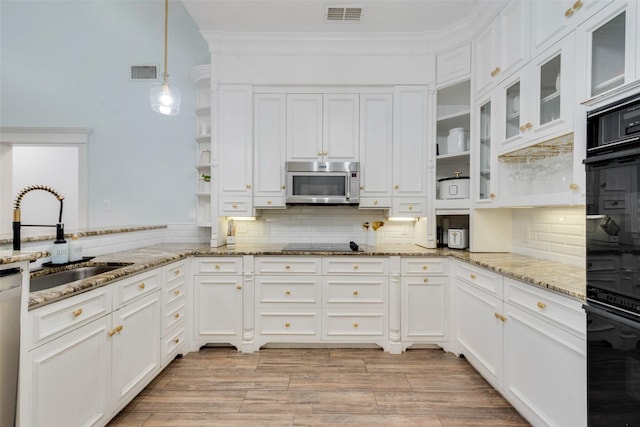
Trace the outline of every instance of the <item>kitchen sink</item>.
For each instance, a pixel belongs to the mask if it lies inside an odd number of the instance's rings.
[[[121,268],[132,264],[130,263],[110,263],[106,265],[83,266],[77,268],[54,273],[30,279],[30,292],[40,291],[75,281],[84,279]]]

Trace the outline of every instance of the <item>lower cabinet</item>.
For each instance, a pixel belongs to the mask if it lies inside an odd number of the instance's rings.
[[[456,261],[456,271],[454,276],[456,307],[453,320],[456,326],[456,342],[460,351],[478,371],[498,390],[535,426],[586,426],[586,346],[585,335],[586,319],[578,301],[548,291],[544,291],[474,266]]]

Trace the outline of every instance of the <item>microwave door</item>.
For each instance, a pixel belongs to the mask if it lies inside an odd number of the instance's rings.
[[[343,173],[322,172],[320,173],[298,172],[288,172],[288,182],[287,203],[314,204],[343,204],[348,203],[349,184],[347,174]]]

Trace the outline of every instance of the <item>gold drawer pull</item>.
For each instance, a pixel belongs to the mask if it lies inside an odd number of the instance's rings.
[[[572,190],[576,190],[578,189],[578,185],[574,183],[573,183],[569,185],[569,188]]]
[[[532,128],[533,126],[531,122],[527,122],[525,125],[525,128],[528,129]]]
[[[354,328],[358,328],[359,326],[357,322],[356,321],[353,325]]]
[[[176,276],[180,274],[180,270],[179,269],[174,272],[174,273]]]
[[[236,288],[237,290],[241,290],[242,289],[242,285],[237,285]]]
[[[428,278],[424,278],[423,281],[424,283],[428,283],[429,279]]]
[[[178,344],[180,342],[179,338],[175,338],[174,341],[175,344]]]
[[[399,190],[399,185],[395,185],[394,188],[395,190]]]
[[[354,296],[357,296],[359,294],[358,290],[354,290],[353,293]]]
[[[476,279],[476,275],[474,274],[470,274],[470,276],[469,276],[471,280],[475,280]]]
[[[238,204],[237,203],[233,203],[232,206],[232,208],[236,209],[238,208]]]
[[[353,269],[356,270],[359,268],[357,264],[353,266]]]
[[[287,328],[289,328],[291,326],[289,322],[287,322],[283,325]]]
[[[174,293],[176,296],[180,294],[180,290],[175,290]]]
[[[217,270],[219,270],[221,268],[219,264],[218,266],[217,264],[213,267]]]
[[[115,329],[111,329],[113,330],[108,331],[108,335],[109,337],[113,337],[115,335],[116,331]]]
[[[374,200],[373,205],[378,205],[379,201],[378,200]]]
[[[250,184],[246,184],[246,188],[249,189],[251,189],[252,186]]]
[[[138,286],[140,290],[144,290],[146,286],[145,287],[145,283],[142,283]]]
[[[291,269],[291,266],[290,265],[286,265],[285,268],[287,270]]]
[[[497,313],[494,313],[495,318],[503,322],[506,321],[506,317],[505,317],[502,315],[496,312]]]
[[[118,325],[117,327],[116,325],[115,331],[118,333],[122,331],[123,329],[123,325]]]
[[[428,265],[423,265],[422,270],[426,270],[424,271],[428,270]]]
[[[537,307],[541,309],[545,309],[546,308],[546,304],[542,302],[538,301],[536,305],[537,305]]]
[[[272,201],[271,200],[267,200],[267,204],[270,205],[272,204]]]
[[[496,197],[495,193],[490,193],[489,196],[492,200],[493,199]]]
[[[77,310],[73,311],[73,316],[75,317],[79,317],[83,312],[82,308],[78,308]]]
[[[409,205],[408,208],[408,210],[413,210],[413,205]]]
[[[291,291],[289,290],[285,290],[285,295],[291,295]]]
[[[176,319],[180,317],[180,313],[175,313],[174,317],[176,318]]]
[[[567,18],[571,17],[574,13],[574,12],[573,8],[570,8],[566,10],[564,16]]]
[[[582,0],[577,0],[573,5],[574,12],[575,11],[577,11],[579,9],[583,6],[583,4]]]

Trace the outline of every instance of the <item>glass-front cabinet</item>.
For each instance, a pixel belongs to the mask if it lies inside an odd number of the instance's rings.
[[[479,107],[479,141],[477,161],[479,166],[477,176],[478,195],[477,198],[478,201],[489,201],[495,198],[495,193],[492,189],[492,152],[491,148],[492,136],[492,128],[491,124],[492,112],[492,103],[490,99]]]

